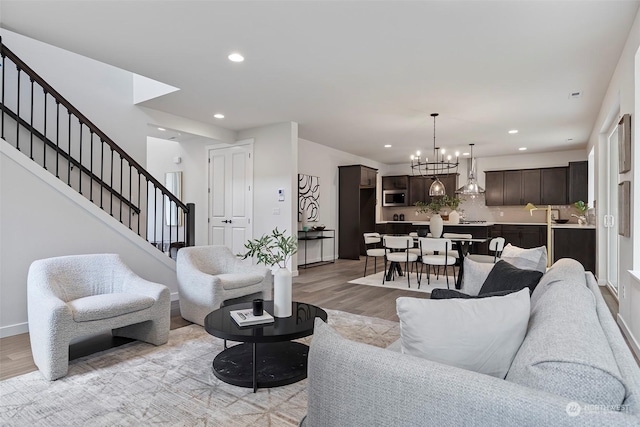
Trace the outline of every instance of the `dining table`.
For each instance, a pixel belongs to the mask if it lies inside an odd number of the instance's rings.
[[[455,289],[461,289],[463,273],[464,273],[464,259],[471,249],[473,243],[486,243],[490,238],[474,238],[452,237],[448,237],[448,240],[456,244],[456,248],[458,252],[460,262],[459,263],[459,272],[456,279]],[[402,269],[400,263],[392,262],[388,271],[386,279],[388,281],[392,280],[394,270],[399,276],[403,275]],[[418,238],[414,236],[414,241],[417,246]]]

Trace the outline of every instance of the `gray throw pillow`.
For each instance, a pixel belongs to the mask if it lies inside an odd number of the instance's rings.
[[[501,260],[493,266],[493,268],[487,277],[480,290],[479,295],[509,290],[516,291],[523,289],[528,287],[531,294],[543,275],[544,273],[534,270],[521,269],[505,261]]]
[[[545,246],[538,247],[536,248],[526,249],[511,245],[512,244],[507,244],[502,253],[501,258],[502,259],[519,268],[539,271],[543,273],[546,271],[547,263],[547,250]]]
[[[472,296],[476,296],[478,295],[483,284],[494,266],[494,264],[477,262],[465,257],[464,260],[464,271],[461,289],[461,292]]]

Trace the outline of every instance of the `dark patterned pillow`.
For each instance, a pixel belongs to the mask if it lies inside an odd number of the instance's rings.
[[[530,293],[534,290],[543,275],[541,271],[521,269],[503,260],[499,260],[495,265],[487,277],[480,290],[479,295],[509,290],[514,291],[518,291],[528,286]]]
[[[439,289],[437,288],[432,291],[431,295],[431,299],[474,299],[490,297],[497,296],[503,296],[517,291],[514,290],[509,290],[494,292],[483,294],[476,296],[469,295],[456,290],[450,289]]]

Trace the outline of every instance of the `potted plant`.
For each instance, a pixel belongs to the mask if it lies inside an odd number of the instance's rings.
[[[292,280],[291,271],[287,268],[287,264],[292,256],[297,252],[297,243],[295,238],[291,236],[285,236],[286,231],[280,232],[276,227],[270,235],[266,234],[257,239],[251,240],[245,243],[246,253],[242,255],[243,259],[250,257],[256,257],[258,263],[273,267],[277,266],[278,268],[274,273],[274,316],[279,317],[288,317],[292,315],[291,305],[292,299],[292,293],[291,288]]]
[[[429,204],[419,201],[414,204],[418,208],[417,213],[432,213],[429,222],[429,227],[432,237],[438,238],[442,235],[443,227],[443,220],[440,214],[440,210],[447,206],[445,203],[445,196],[440,197],[432,197],[432,198]]]
[[[455,196],[451,197],[444,195],[443,198],[442,203],[451,210],[448,217],[449,223],[454,224],[459,224],[460,216],[457,210],[463,200]]]
[[[588,204],[581,200],[574,203],[574,207],[581,213],[579,215],[573,214],[571,215],[578,218],[578,224],[581,225],[586,225],[587,222],[586,217],[586,212],[589,208]]]

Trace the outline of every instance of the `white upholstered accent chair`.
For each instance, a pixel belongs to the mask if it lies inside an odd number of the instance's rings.
[[[168,342],[170,323],[170,292],[166,286],[142,279],[126,266],[117,254],[93,254],[51,258],[34,261],[30,266],[27,285],[29,333],[34,362],[44,376],[51,381],[67,375],[69,358],[69,345],[72,339],[111,330],[113,335],[131,338],[157,345]]]
[[[220,245],[181,248],[178,253],[177,266],[177,273],[180,311],[183,318],[199,325],[203,326],[206,315],[220,307],[224,301],[254,294],[260,294],[260,298],[271,299],[272,275],[267,267],[252,265],[249,260],[243,260],[234,255],[226,246]]]
[[[505,245],[505,238],[501,237],[497,237],[490,240],[489,245],[489,249],[490,255],[473,254],[467,255],[470,259],[477,262],[488,263],[496,263],[500,258]]]
[[[420,248],[425,254],[421,259],[422,265],[420,270],[418,287],[420,288],[421,280],[424,266],[427,265],[427,283],[430,284],[430,267],[435,266],[439,267],[444,266],[445,273],[448,289],[449,287],[449,279],[447,267],[456,263],[456,259],[450,255],[451,251],[451,242],[449,239],[441,238],[419,238],[419,244]],[[456,279],[455,268],[453,271],[455,284]],[[425,253],[431,253],[428,255]]]
[[[378,272],[377,271],[377,257],[385,257],[385,249],[377,245],[381,243],[382,239],[379,233],[363,233],[366,252],[365,265],[364,272],[364,276],[366,276],[367,266],[369,257],[374,257],[374,273]]]
[[[385,273],[383,276],[383,285],[388,274],[394,274],[397,268],[401,263],[405,263],[405,274],[407,278],[408,287],[410,287],[410,277],[409,264],[411,263],[415,264],[418,259],[418,254],[409,251],[414,245],[413,237],[407,236],[384,236],[383,241],[386,252],[385,259]],[[388,269],[386,268],[389,263]]]

